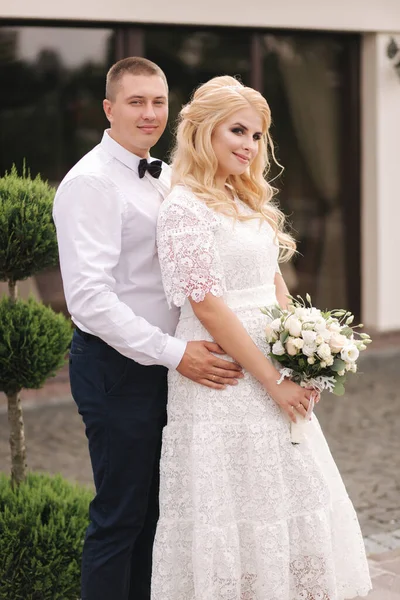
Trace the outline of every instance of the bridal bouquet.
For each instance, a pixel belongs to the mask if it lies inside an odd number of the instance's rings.
[[[290,302],[286,311],[275,305],[261,309],[271,320],[265,330],[269,355],[279,363],[281,376],[277,383],[279,384],[287,377],[304,387],[320,391],[327,390],[339,396],[344,394],[344,385],[347,373],[357,373],[357,361],[360,351],[363,351],[372,340],[368,334],[354,331],[364,325],[351,326],[355,317],[348,311],[342,310],[322,311],[312,306],[311,299],[307,293],[305,302],[300,296],[289,296]],[[296,423],[291,423],[291,440],[293,444],[300,443],[304,438],[304,432],[312,412],[314,403],[312,398],[306,418],[296,415]]]

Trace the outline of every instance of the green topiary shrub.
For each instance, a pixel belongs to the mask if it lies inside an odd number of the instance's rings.
[[[41,180],[40,175],[32,180],[29,174],[24,170],[20,177],[15,166],[13,166],[11,171],[0,178],[0,281],[14,281],[23,280],[48,267],[58,265],[58,249],[54,224],[52,218],[52,208],[55,191],[48,183]]]
[[[34,389],[41,387],[49,376],[54,375],[59,368],[65,363],[65,358],[71,339],[72,327],[69,321],[65,319],[63,315],[55,313],[51,308],[47,307],[31,298],[27,301],[18,300],[14,301],[5,295],[0,300],[0,390],[8,394],[14,393],[23,388]]]
[[[27,472],[25,439],[20,392],[22,388],[37,388],[62,365],[72,336],[72,328],[68,320],[32,299],[27,302],[18,300],[17,282],[58,263],[58,252],[56,232],[52,217],[52,208],[55,190],[39,177],[32,179],[25,168],[20,176],[14,165],[11,171],[0,178],[0,280],[8,283],[9,298],[0,301],[0,391],[6,392],[10,427],[11,479],[13,485],[18,485],[24,481]]]
[[[81,555],[85,532],[88,522],[88,506],[93,494],[85,488],[69,483],[59,476],[53,477],[37,474],[28,474],[26,480],[13,490],[9,478],[0,474],[0,600],[78,600],[80,596],[80,587]]]

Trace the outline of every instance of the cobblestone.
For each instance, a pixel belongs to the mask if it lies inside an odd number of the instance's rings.
[[[368,600],[400,600],[400,549],[390,552],[382,552],[371,556],[369,562],[370,570],[373,586],[373,590],[368,596]]]
[[[349,378],[346,388],[346,395],[341,398],[324,397],[317,408],[317,413],[335,459],[343,477],[349,494],[356,508],[364,536],[371,552],[378,551],[377,543],[384,549],[396,548],[400,546],[400,472],[399,468],[400,446],[400,348],[393,348],[376,352],[367,352],[360,365],[361,376]]]

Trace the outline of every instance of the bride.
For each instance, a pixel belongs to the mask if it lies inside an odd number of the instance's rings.
[[[278,386],[279,373],[267,357],[264,333],[267,318],[259,308],[277,302],[286,307],[288,292],[277,262],[289,259],[295,250],[295,242],[283,229],[284,216],[271,201],[275,190],[263,179],[273,147],[269,132],[271,117],[267,102],[258,92],[245,86],[228,76],[214,78],[196,91],[191,102],[182,109],[173,160],[172,191],[161,207],[158,225],[158,250],[168,302],[182,308],[176,336],[185,340],[214,339],[246,372],[236,388],[214,390],[194,383],[172,370],[169,375],[168,424],[164,430],[161,466],[160,517],[155,538],[152,589],[152,600],[341,600],[367,594],[371,586],[362,537],[354,511],[315,415],[309,425],[307,439],[297,447],[290,443],[289,423],[306,414],[311,392],[287,380]]]

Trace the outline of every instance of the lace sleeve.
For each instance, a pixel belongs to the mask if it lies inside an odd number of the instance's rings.
[[[183,306],[186,298],[190,297],[197,302],[202,301],[207,293],[211,293],[216,296],[222,296],[225,290],[224,275],[215,237],[217,219],[206,206],[189,194],[177,196],[173,194],[163,204],[159,213],[157,239],[159,260],[161,267],[164,288],[169,305],[173,304],[179,307]]]

